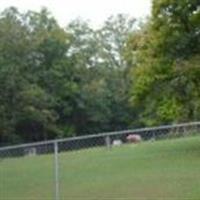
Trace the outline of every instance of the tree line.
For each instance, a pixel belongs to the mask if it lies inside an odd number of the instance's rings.
[[[21,14],[16,8],[12,7],[4,10],[0,15],[0,144],[3,145],[15,143],[28,142],[110,131],[145,126],[149,126],[179,122],[199,120],[200,102],[200,61],[200,3],[196,0],[162,0],[158,1],[154,0],[151,17],[140,22],[129,16],[121,14],[109,17],[99,29],[93,29],[87,22],[80,20],[73,20],[65,28],[61,27],[47,9],[43,9],[39,12],[29,11]]]

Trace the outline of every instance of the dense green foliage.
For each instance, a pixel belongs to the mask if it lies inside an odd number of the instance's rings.
[[[200,198],[200,175],[199,170],[200,162],[199,155],[200,151],[199,147],[200,137],[197,136],[193,137],[187,137],[179,139],[168,140],[153,142],[142,143],[138,145],[125,145],[121,147],[116,147],[109,151],[105,148],[98,148],[91,150],[84,150],[72,152],[59,153],[60,194],[61,200],[70,199],[75,199],[79,200],[86,199],[96,199],[100,200],[107,199],[127,199],[136,200],[141,199],[145,200],[156,199],[171,199],[175,200],[190,199],[195,200]],[[38,199],[53,199],[54,193],[53,155],[45,155],[43,156],[29,156],[15,159],[15,158],[6,159],[1,161],[0,169],[1,179],[0,184],[1,198],[4,199]]]
[[[80,20],[75,20],[68,24],[66,28],[60,27],[56,21],[46,9],[36,12],[19,13],[16,8],[10,8],[2,12],[0,16],[0,144],[2,144],[43,140],[60,137],[96,133],[104,131],[119,130],[138,126],[155,125],[200,120],[200,64],[200,0],[153,0],[152,14],[147,20],[140,23],[129,17],[121,14],[107,18],[102,27],[96,30],[92,29],[88,23]]]
[[[123,56],[123,51],[127,38],[133,29],[134,20],[128,18],[128,16],[120,15],[108,19],[103,27],[97,30],[93,30],[87,23],[77,20],[73,21],[65,28],[61,28],[45,8],[39,12],[35,12],[19,13],[16,8],[10,8],[1,13],[0,20],[0,132],[0,144],[36,141],[81,134],[95,133],[103,131],[122,129],[127,128],[133,118],[132,111],[128,103],[128,89],[129,82],[127,78],[128,67]]]
[[[200,119],[200,92],[199,88],[200,84],[200,21],[200,2],[197,0],[154,0],[153,3],[152,15],[147,24],[134,36],[130,39],[129,50],[137,53],[137,61],[132,72],[133,78],[131,103],[140,109],[140,121],[147,125],[176,122],[191,121]]]

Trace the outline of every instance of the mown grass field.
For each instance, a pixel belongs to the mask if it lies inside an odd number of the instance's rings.
[[[125,145],[121,147],[116,147],[109,151],[103,148],[99,148],[74,152],[62,153],[59,154],[60,174],[60,192],[62,200],[142,200],[200,200],[200,137],[192,137],[154,142],[147,142],[137,145]],[[0,200],[53,200],[54,196],[53,167],[53,155],[41,156],[7,159],[0,161]]]

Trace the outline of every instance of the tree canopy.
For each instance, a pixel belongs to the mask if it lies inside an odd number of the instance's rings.
[[[0,142],[0,146],[13,143],[28,142],[95,133],[139,127],[190,121],[200,120],[200,25],[200,0],[152,0],[152,14],[147,19],[140,21],[126,15],[121,14],[109,17],[99,29],[92,29],[90,24],[79,19],[71,21],[65,28],[61,27],[47,9],[43,9],[39,12],[29,11],[21,14],[15,7],[9,8],[0,13]]]
[[[200,99],[199,80],[200,64],[199,66],[200,50],[200,2],[196,0],[189,1],[185,0],[181,1],[173,0],[155,0],[153,3],[152,15],[143,29],[138,34],[139,39],[136,41],[133,35],[131,49],[129,50],[133,51],[135,46],[137,47],[137,61],[136,66],[132,72],[133,78],[133,82],[131,90],[132,94],[131,101],[133,105],[140,107],[140,118],[143,123],[151,125],[156,124],[187,121],[199,120],[199,107]]]
[[[97,133],[103,131],[126,128],[132,118],[132,112],[128,103],[128,98],[127,94],[129,82],[126,80],[125,61],[123,57],[123,45],[125,45],[126,40],[133,27],[133,20],[123,15],[109,18],[103,27],[97,30],[93,30],[86,22],[79,20],[75,20],[68,24],[66,28],[61,28],[51,14],[45,8],[38,12],[29,11],[25,13],[21,13],[15,8],[9,8],[1,13],[0,18],[0,106],[0,140],[1,144],[36,141],[83,134]]]

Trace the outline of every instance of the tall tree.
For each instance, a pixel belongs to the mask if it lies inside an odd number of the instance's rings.
[[[153,1],[152,17],[147,26],[147,34],[143,35],[141,34],[143,41],[138,47],[138,61],[137,66],[133,71],[132,103],[141,108],[141,119],[144,123],[149,125],[156,124],[174,122],[197,120],[199,119],[198,112],[199,108],[200,94],[198,89],[199,85],[198,77],[200,69],[198,63],[200,42],[199,38],[200,28],[200,24],[199,15],[200,17],[199,1],[189,1],[161,0],[159,1]]]
[[[0,47],[0,72],[1,70],[0,81],[1,85],[0,89],[1,95],[1,135],[0,140],[3,142],[32,141],[36,140],[47,139],[50,137],[55,137],[58,133],[55,129],[55,123],[57,118],[57,114],[53,108],[56,102],[55,96],[55,92],[57,89],[54,84],[57,79],[53,80],[53,76],[56,72],[56,68],[59,64],[65,55],[66,39],[65,32],[61,30],[53,18],[49,15],[47,11],[43,9],[40,13],[30,12],[21,15],[15,8],[11,8],[4,11],[1,16],[0,21],[1,26],[0,37],[1,42]]]
[[[117,68],[121,68],[122,69],[126,67],[126,61],[124,58],[124,51],[126,47],[126,42],[129,36],[134,30],[136,27],[135,19],[127,15],[123,14],[119,14],[115,16],[110,16],[104,23],[103,27],[97,31],[96,37],[99,42],[99,54],[101,57],[102,61],[106,62],[107,67]]]

